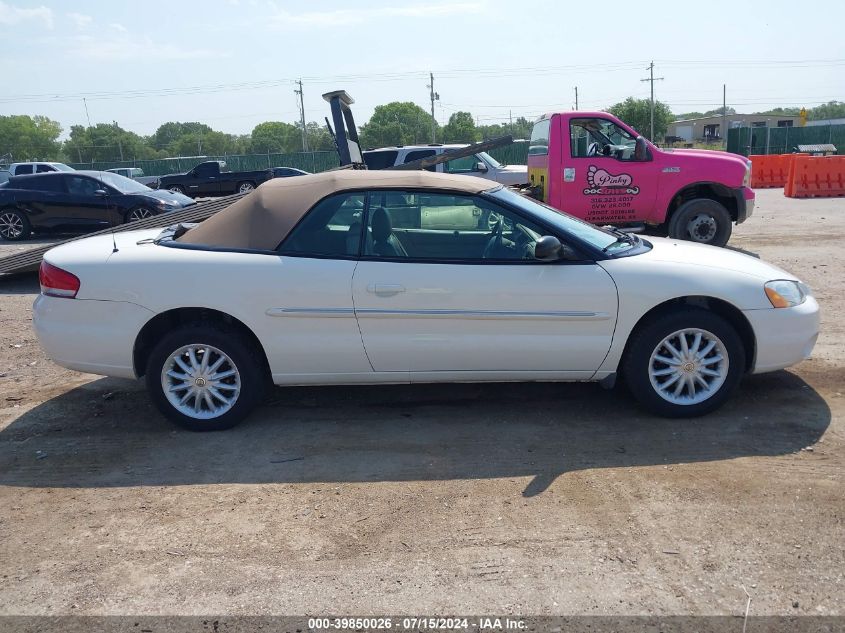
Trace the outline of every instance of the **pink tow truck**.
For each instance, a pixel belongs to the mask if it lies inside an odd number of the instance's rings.
[[[551,206],[592,223],[632,227],[648,226],[659,234],[723,247],[731,237],[732,223],[741,224],[752,214],[755,196],[750,186],[750,161],[740,156],[718,151],[657,148],[611,114],[603,112],[565,112],[542,115],[534,124],[528,154],[528,176],[534,195]]]

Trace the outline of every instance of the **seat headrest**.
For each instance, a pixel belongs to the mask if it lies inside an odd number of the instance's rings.
[[[373,239],[380,242],[388,239],[392,233],[392,225],[390,217],[384,207],[378,207],[373,210],[371,223]]]

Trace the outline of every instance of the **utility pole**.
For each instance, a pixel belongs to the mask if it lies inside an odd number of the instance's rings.
[[[87,106],[87,102],[85,98],[83,98],[84,107],[85,107],[86,116],[89,129],[91,126],[91,124],[89,112]]]
[[[300,115],[302,130],[302,151],[307,153],[307,142],[306,127],[304,109],[304,103],[302,82],[301,79],[294,83],[298,84],[299,88],[294,91],[299,97],[300,104]]]
[[[653,72],[654,68],[654,64],[653,60],[648,68],[650,72],[649,78],[641,79],[641,81],[646,81],[650,82],[651,89],[650,104],[650,139],[648,140],[654,141],[654,82],[665,79],[662,77],[655,78]]]
[[[575,111],[578,111],[579,109],[578,87],[576,85],[574,89],[575,93]]]
[[[727,142],[728,132],[726,120],[727,113],[726,100],[726,84],[723,84],[723,102],[722,125],[722,145],[723,149],[727,149]],[[768,135],[767,137],[767,146],[768,144]],[[767,154],[768,152],[768,146],[767,148]]]
[[[430,71],[430,84],[426,86],[430,88],[431,114],[432,119],[431,124],[431,142],[436,143],[436,125],[434,105],[435,100],[440,100],[439,94],[434,91],[434,84],[433,73]]]

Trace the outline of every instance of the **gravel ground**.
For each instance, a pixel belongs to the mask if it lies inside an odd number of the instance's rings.
[[[845,199],[789,200],[778,190],[762,190],[754,216],[737,230],[730,244],[795,272],[814,288],[823,310],[823,328],[814,357],[791,370],[747,378],[736,396],[718,414],[688,422],[660,420],[643,413],[622,388],[608,394],[595,385],[470,385],[276,389],[266,404],[244,425],[226,433],[200,435],[176,430],[152,410],[140,384],[71,372],[51,364],[39,349],[29,322],[38,280],[32,274],[0,282],[0,614],[300,614],[307,613],[726,614],[741,615],[751,594],[751,615],[842,614],[845,529],[843,500],[845,351],[845,259],[840,237],[845,231]]]

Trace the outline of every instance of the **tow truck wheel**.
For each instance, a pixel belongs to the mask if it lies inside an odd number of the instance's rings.
[[[692,200],[681,205],[672,216],[668,225],[668,233],[670,238],[687,240],[714,246],[724,246],[729,240],[732,230],[732,224],[730,214],[724,206],[715,200],[701,198]]]

